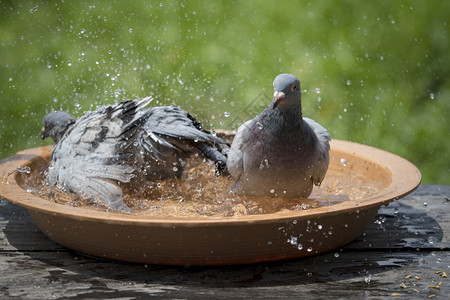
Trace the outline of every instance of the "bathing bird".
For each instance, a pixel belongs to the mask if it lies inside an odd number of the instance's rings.
[[[324,127],[311,119],[302,117],[301,88],[299,79],[291,74],[279,74],[273,82],[274,92],[273,100],[265,110],[254,118],[241,125],[238,129],[228,153],[227,164],[227,170],[236,182],[235,187],[240,193],[250,195],[263,195],[285,197],[297,197],[304,198],[310,195],[314,185],[320,185],[324,178],[329,164],[330,135]]]
[[[132,211],[123,201],[122,186],[146,188],[145,184],[153,180],[180,176],[186,161],[191,155],[197,154],[205,156],[224,168],[226,158],[220,148],[227,143],[204,129],[200,123],[188,113],[180,108],[170,106],[145,108],[152,99],[148,97],[140,100],[129,100],[113,105],[107,105],[89,112],[74,122],[73,119],[61,114],[49,114],[44,119],[45,136],[50,136],[57,142],[52,153],[48,174],[48,181],[51,186],[56,186],[67,192],[79,194],[95,200],[99,200],[113,210]],[[71,123],[59,122],[70,118]]]

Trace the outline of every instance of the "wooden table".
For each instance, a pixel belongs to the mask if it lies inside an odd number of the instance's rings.
[[[450,292],[449,279],[445,275],[450,274],[450,186],[434,185],[422,185],[414,193],[381,209],[376,220],[361,237],[343,248],[324,254],[302,259],[254,265],[219,267],[173,267],[131,264],[100,260],[79,254],[56,244],[47,238],[36,228],[25,209],[0,199],[0,299],[28,298],[33,299],[69,298],[80,299],[98,298],[107,299],[173,298],[182,299],[241,298],[282,299],[291,298],[302,299],[325,298],[338,299],[379,298],[390,297],[423,299],[430,297],[437,299],[448,299]]]

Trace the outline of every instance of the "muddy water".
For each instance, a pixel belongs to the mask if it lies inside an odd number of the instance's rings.
[[[356,173],[351,175],[329,170],[325,179],[320,187],[315,187],[309,198],[305,199],[284,199],[280,197],[254,197],[237,195],[232,188],[234,183],[231,178],[215,176],[213,163],[195,162],[190,165],[180,179],[172,179],[149,182],[138,189],[130,190],[123,186],[125,203],[134,210],[136,215],[162,217],[211,217],[236,216],[271,213],[286,210],[303,210],[325,206],[330,206],[349,200],[369,198],[383,188],[382,183],[370,181]],[[66,193],[54,187],[49,187],[45,175],[45,171],[31,173],[27,175],[23,185],[28,191],[50,201],[72,206],[90,206],[97,209],[108,210],[101,202],[86,198],[81,195]]]

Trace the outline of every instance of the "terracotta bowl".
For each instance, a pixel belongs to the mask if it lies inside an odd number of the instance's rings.
[[[420,185],[421,174],[415,166],[403,158],[379,149],[346,141],[333,140],[331,144],[331,158],[329,174],[337,173],[346,176],[358,176],[381,183],[382,188],[372,196],[362,199],[345,201],[334,205],[298,211],[280,211],[275,213],[232,217],[182,218],[157,218],[101,211],[88,207],[76,207],[55,203],[27,192],[24,181],[29,172],[40,172],[47,167],[52,148],[49,146],[25,150],[1,161],[0,170],[0,196],[13,203],[25,207],[40,230],[53,241],[64,246],[92,256],[130,262],[153,264],[182,265],[218,265],[256,263],[295,258],[321,253],[343,246],[362,234],[368,225],[373,222],[380,206],[385,205],[410,193]],[[349,164],[343,167],[341,159],[345,159]]]

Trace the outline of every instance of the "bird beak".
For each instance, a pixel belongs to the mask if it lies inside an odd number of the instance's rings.
[[[285,97],[285,93],[280,91],[275,91],[274,94],[274,99],[275,101],[273,105],[273,109],[275,109],[278,105]]]

